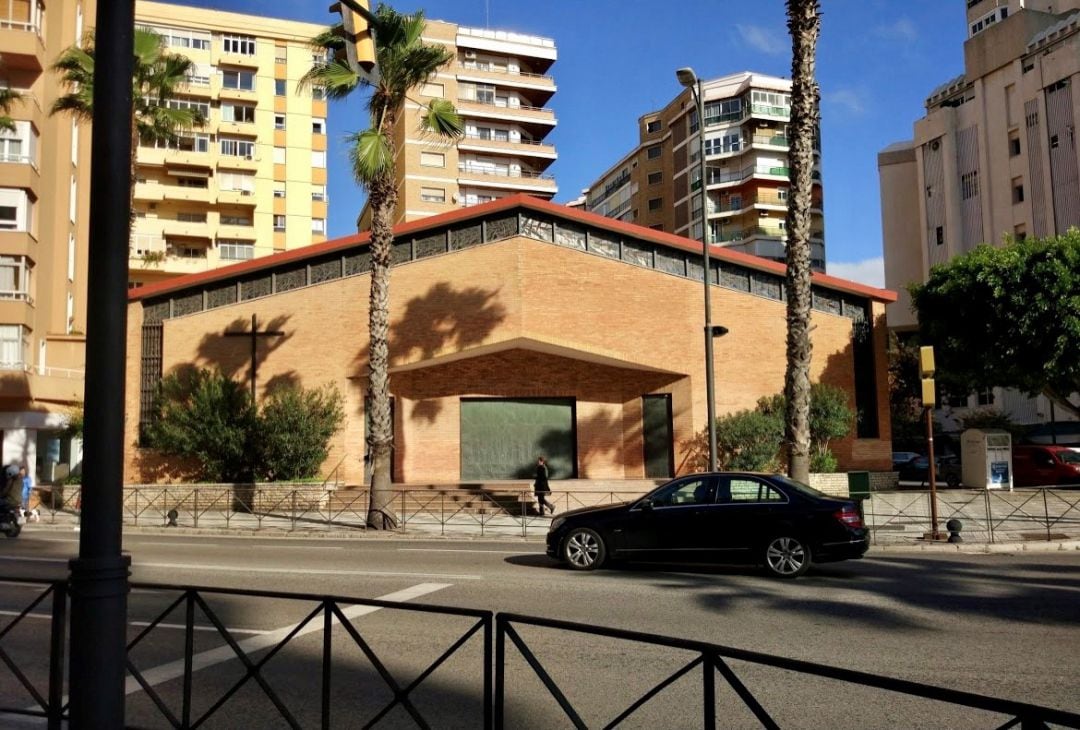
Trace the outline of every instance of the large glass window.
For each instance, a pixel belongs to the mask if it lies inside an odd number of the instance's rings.
[[[223,239],[218,239],[219,250],[221,259],[228,260],[248,260],[254,258],[254,245],[251,241],[246,241]]]
[[[221,109],[222,121],[226,122],[243,123],[254,123],[256,107],[252,105],[238,104],[227,102],[222,102]]]
[[[23,370],[26,365],[26,353],[28,349],[28,330],[20,325],[0,325],[0,369],[7,370]]]
[[[222,37],[224,53],[243,55],[255,55],[256,51],[256,40],[254,37],[230,34],[227,34]]]
[[[243,140],[232,138],[219,138],[220,153],[227,156],[252,158],[254,154],[254,142],[247,140]]]
[[[249,195],[253,194],[255,183],[255,179],[254,174],[233,172],[219,171],[217,177],[220,191],[239,192],[245,195]]]
[[[8,188],[0,188],[0,230],[15,231],[29,231],[31,227],[33,202],[25,190]]]
[[[35,155],[37,135],[30,123],[26,121],[14,121],[15,130],[0,130],[0,162],[28,164],[32,165],[36,163]]]
[[[30,277],[32,266],[26,256],[0,256],[0,300],[11,299],[30,301]]]
[[[253,91],[255,84],[255,72],[246,70],[236,70],[224,69],[221,71],[222,77],[222,87],[226,89]]]

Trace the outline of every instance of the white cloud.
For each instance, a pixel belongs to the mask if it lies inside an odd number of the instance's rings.
[[[791,46],[785,34],[778,34],[774,30],[760,26],[737,24],[736,30],[744,43],[752,48],[769,55],[780,55],[791,52]]]
[[[909,18],[903,17],[890,24],[880,25],[874,28],[874,34],[879,37],[884,39],[907,43],[914,43],[918,38],[918,31],[916,26]]]
[[[832,276],[853,281],[870,286],[881,288],[885,287],[884,280],[884,269],[883,256],[860,261],[850,262],[827,262],[827,273]]]
[[[851,89],[840,89],[823,95],[823,99],[826,104],[837,107],[844,113],[851,115],[860,116],[866,112],[866,108],[863,104],[863,95]]]

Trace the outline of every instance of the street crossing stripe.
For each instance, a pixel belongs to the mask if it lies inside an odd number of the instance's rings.
[[[233,634],[263,634],[268,633],[268,630],[247,629],[227,627],[228,631]],[[182,624],[166,623],[158,623],[155,628],[186,630],[186,626]],[[52,618],[51,614],[41,613],[28,613],[23,618],[31,619],[48,620]],[[215,626],[205,625],[195,625],[192,630],[199,631],[216,632],[219,630]],[[135,627],[145,627],[150,625],[150,622],[142,621],[129,621],[127,625]],[[0,610],[0,615],[9,616],[19,616],[20,612],[16,611]]]

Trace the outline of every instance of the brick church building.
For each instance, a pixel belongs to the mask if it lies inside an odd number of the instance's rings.
[[[538,454],[548,455],[553,478],[614,479],[658,478],[696,470],[690,441],[706,428],[701,243],[520,195],[397,226],[391,282],[390,380],[395,432],[393,479],[400,483],[449,483],[527,478]],[[134,289],[129,297],[126,396],[126,483],[141,483],[161,476],[151,452],[138,446],[140,425],[150,418],[160,377],[180,366],[216,367],[247,383],[254,363],[258,398],[277,383],[335,384],[345,399],[346,423],[333,440],[324,471],[337,470],[348,484],[365,484],[365,402],[370,258],[363,233]],[[859,417],[855,433],[832,446],[842,468],[889,470],[891,461],[884,308],[896,294],[816,273],[813,283],[813,378],[845,389]],[[719,415],[753,407],[759,398],[783,391],[786,335],[783,264],[717,248],[711,266],[713,321],[730,332],[715,341],[716,410]],[[253,318],[261,337],[229,336],[250,332]]]

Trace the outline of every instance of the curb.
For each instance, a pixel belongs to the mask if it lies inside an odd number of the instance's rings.
[[[1080,539],[1067,539],[1069,540],[1004,543],[938,543],[916,544],[873,545],[867,555],[879,553],[931,553],[1002,554],[1071,552],[1080,551]]]

